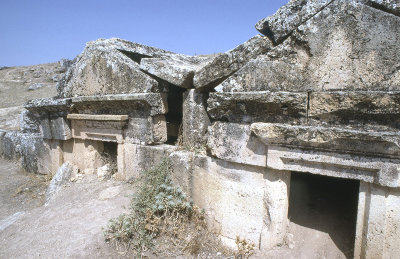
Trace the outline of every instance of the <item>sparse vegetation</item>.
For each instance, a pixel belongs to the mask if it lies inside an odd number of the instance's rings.
[[[169,176],[171,173],[171,164],[168,159],[164,159],[161,163],[145,172],[137,182],[137,191],[132,200],[131,209],[129,214],[124,214],[115,219],[111,220],[107,228],[104,233],[106,241],[115,244],[118,249],[123,250],[127,252],[132,251],[137,256],[143,256],[147,253],[157,253],[157,247],[163,247],[163,249],[179,251],[193,255],[199,254],[206,245],[208,251],[215,251],[219,248],[217,242],[213,240],[211,235],[207,230],[204,213],[188,199],[183,191],[178,187],[173,186]]]
[[[235,254],[235,258],[238,259],[246,259],[248,258],[254,254],[254,251],[255,245],[251,243],[245,239],[242,239],[238,236],[236,236],[236,238],[235,242],[237,246],[237,251]]]

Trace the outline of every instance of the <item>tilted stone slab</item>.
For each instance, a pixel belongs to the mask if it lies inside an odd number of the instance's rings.
[[[255,58],[260,55],[267,53],[272,47],[272,42],[268,38],[258,35],[252,38],[246,42],[242,44],[231,50],[221,54],[216,57],[209,63],[195,73],[194,79],[193,83],[195,88],[212,87],[216,86],[218,84],[228,76],[236,71],[246,64],[250,60]]]
[[[193,79],[195,72],[203,67],[212,60],[212,57],[207,57],[189,56],[178,54],[172,57],[172,55],[166,58],[143,58],[140,63],[140,68],[144,71],[177,86],[185,88],[193,88]]]
[[[326,123],[333,124],[342,124],[347,125],[352,124],[356,124],[361,126],[367,128],[367,124],[377,128],[379,125],[400,129],[400,92],[358,91],[354,91],[348,92],[340,91],[338,92],[314,92],[310,93],[310,99],[309,104],[308,117],[311,123],[318,124]]]
[[[216,157],[224,160],[239,163],[260,166],[266,166],[266,146],[253,135],[251,133],[250,125],[238,124],[234,123],[214,122],[208,129],[208,139],[207,146],[211,154]]]
[[[317,91],[353,91],[357,90],[390,91],[400,90],[400,54],[400,30],[400,17],[384,11],[353,1],[334,1],[294,30],[284,42],[270,50],[266,55],[260,56],[255,60],[251,61],[224,81],[224,82],[215,89],[220,92],[263,91],[304,91],[308,90]]]
[[[314,149],[309,150],[292,147],[272,146],[268,146],[267,157],[267,166],[274,169],[316,174],[347,179],[353,179],[384,186],[396,188],[400,187],[400,171],[398,167],[400,160],[369,156],[360,156],[352,154],[346,154],[334,152],[328,152]]]
[[[258,31],[274,40],[274,42],[280,43],[292,32],[299,26],[311,18],[331,3],[335,1],[332,0],[300,0],[296,1],[292,1],[278,9],[276,13],[259,21],[255,26]],[[359,2],[380,10],[400,16],[400,2],[395,0],[352,0],[352,2]]]
[[[163,93],[136,93],[132,94],[118,94],[114,95],[92,96],[86,96],[76,97],[72,98],[72,103],[78,104],[79,103],[93,103],[112,102],[116,103],[121,102],[143,102],[149,105],[150,109],[151,115],[164,114],[168,112],[167,94]]]
[[[307,93],[281,92],[275,92],[262,91],[258,92],[245,92],[223,93],[210,93],[210,96],[208,100],[208,113],[213,119],[239,123],[264,122],[298,123],[306,122],[307,104]]]
[[[306,92],[310,85],[306,83],[308,79],[305,76],[305,67],[295,63],[289,62],[285,60],[277,60],[265,55],[261,55],[255,59],[250,61],[238,71],[233,74],[214,89],[218,92],[241,92],[264,91],[292,91],[297,92],[301,91]]]
[[[312,17],[321,10],[334,0],[299,0],[297,1],[291,1],[287,4],[278,9],[278,10],[274,15],[264,18],[257,23],[255,27],[259,32],[269,37],[275,42],[279,43],[283,41],[288,35],[300,25]]]
[[[67,97],[97,95],[125,93],[146,92],[155,92],[159,91],[158,82],[140,70],[139,63],[141,58],[153,56],[152,53],[169,53],[162,50],[118,39],[102,39],[87,43],[84,50],[74,61],[63,78],[59,82],[57,86],[58,97]]]
[[[251,126],[251,132],[255,134],[261,141],[267,145],[276,145],[300,147],[312,149],[329,150],[333,150],[342,153],[351,153],[372,155],[377,156],[400,157],[400,132],[369,132],[343,128],[314,126],[296,126],[283,124],[265,123],[253,123]]]

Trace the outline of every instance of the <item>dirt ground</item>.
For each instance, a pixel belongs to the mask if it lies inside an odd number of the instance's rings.
[[[128,211],[131,196],[134,192],[131,184],[111,180],[101,181],[93,176],[87,175],[79,181],[69,183],[60,190],[47,205],[44,204],[45,198],[45,192],[50,179],[45,176],[24,173],[15,163],[0,158],[0,215],[0,258],[127,258],[124,254],[104,242],[103,229],[110,219]],[[285,244],[270,251],[262,253],[258,252],[251,258],[352,258],[351,236],[347,230],[351,224],[346,217],[339,217],[343,210],[334,211],[337,207],[330,209],[324,207],[325,201],[323,196],[319,199],[315,199],[309,195],[298,193],[299,197],[295,200],[290,213],[291,221],[288,230],[289,234]],[[169,258],[186,258],[181,254],[175,256],[168,252]],[[161,253],[153,258],[168,258]]]
[[[27,174],[20,170],[14,163],[0,159],[0,210],[0,258],[120,258],[117,251],[105,243],[102,228],[106,226],[109,220],[127,211],[132,191],[131,185],[122,182],[108,181],[101,181],[93,177],[87,176],[78,182],[71,183],[61,189],[45,207],[44,202],[44,196],[48,181],[42,176]]]

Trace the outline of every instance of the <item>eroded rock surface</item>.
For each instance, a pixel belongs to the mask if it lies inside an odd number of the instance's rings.
[[[141,71],[138,64],[143,57],[156,56],[161,53],[167,53],[162,50],[118,39],[102,39],[87,43],[84,51],[77,57],[64,77],[59,83],[57,88],[59,97],[69,97],[85,95],[99,95],[121,93],[148,92],[155,92],[159,91],[157,81],[153,79]]]
[[[263,19],[258,22],[255,26],[258,31],[263,34],[267,36],[272,40],[277,43],[281,43],[288,35],[300,25],[312,17],[333,1],[334,0],[297,0],[295,1],[291,1],[286,5],[282,7],[273,15]]]
[[[399,68],[400,60],[398,53],[400,52],[400,31],[396,28],[400,27],[400,18],[390,13],[353,1],[334,1],[302,24],[294,29],[288,38],[265,55],[261,56],[247,64],[217,87],[217,91],[225,92],[256,91],[302,91],[311,90],[316,91],[339,90],[383,90],[388,91],[400,89],[400,72]]]
[[[212,88],[224,79],[239,69],[252,59],[262,54],[266,54],[272,47],[272,42],[268,38],[258,35],[250,39],[246,42],[229,51],[228,51],[217,56],[209,63],[201,69],[197,71],[194,77],[194,83],[195,88],[200,88],[207,87]]]

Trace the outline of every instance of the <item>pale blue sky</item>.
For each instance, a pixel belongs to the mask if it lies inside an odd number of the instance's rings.
[[[274,13],[281,6],[288,0],[169,0],[116,0],[112,1],[92,0],[0,0],[0,66],[6,66],[27,65],[53,62],[63,58],[72,59],[83,50],[86,42],[100,38],[116,37],[172,51],[191,55],[223,52],[237,46],[258,33],[253,26],[259,20]]]

